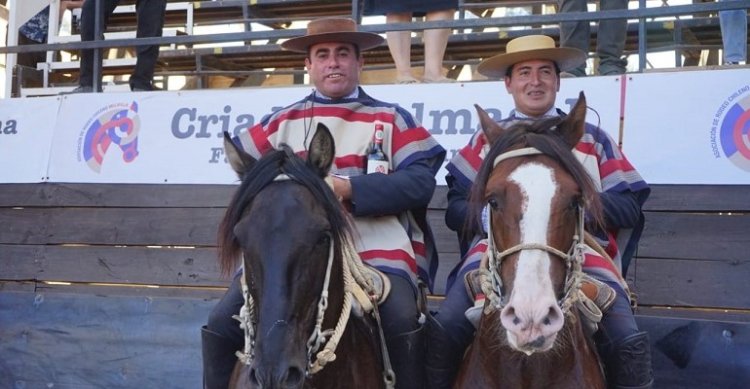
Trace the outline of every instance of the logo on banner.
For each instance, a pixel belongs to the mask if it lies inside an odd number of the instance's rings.
[[[750,172],[750,85],[746,85],[736,91],[723,102],[714,117],[711,133],[711,144],[715,158],[720,158],[722,154],[737,167],[746,171]]]
[[[112,144],[116,145],[122,152],[122,158],[125,163],[129,163],[135,160],[138,155],[138,137],[140,126],[140,120],[138,114],[138,106],[137,102],[112,104],[102,108],[89,119],[79,137],[79,161],[83,159],[92,171],[99,173],[106,155]]]

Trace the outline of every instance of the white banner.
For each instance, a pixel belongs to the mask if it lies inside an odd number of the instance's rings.
[[[4,99],[0,101],[0,183],[22,183],[41,182],[47,180],[47,170],[53,131],[59,106],[59,98],[45,98],[43,99]]]
[[[221,134],[225,130],[235,133],[249,127],[273,110],[297,100],[310,93],[310,86],[277,88],[255,88],[175,92],[86,94],[28,99],[0,99],[0,183],[53,182],[131,183],[229,183],[237,181],[224,161]],[[629,74],[623,102],[621,77],[593,77],[563,80],[556,104],[567,112],[580,91],[585,90],[590,108],[587,120],[607,130],[617,141],[620,137],[620,104],[624,103],[625,115],[622,143],[624,152],[649,183],[662,184],[750,184],[750,69],[729,69],[716,71]],[[377,99],[398,103],[413,114],[449,152],[448,159],[465,144],[479,124],[472,104],[480,104],[497,120],[506,117],[513,105],[503,83],[495,81],[470,83],[366,86],[366,91]],[[439,183],[444,184],[443,169],[437,177]]]
[[[629,159],[641,173],[647,182],[654,184],[750,184],[750,69],[727,69],[718,71],[701,71],[670,73],[651,73],[630,77],[627,87],[624,149]]]
[[[64,97],[55,125],[53,146],[49,168],[49,180],[57,182],[146,183],[193,183],[220,184],[236,182],[236,178],[224,161],[221,132],[237,133],[260,121],[268,113],[302,98],[312,90],[309,86],[277,88],[260,88],[149,93],[118,93],[69,95]],[[365,86],[367,93],[380,100],[398,103],[414,115],[449,152],[447,160],[465,144],[478,127],[478,119],[473,104],[479,104],[497,120],[507,116],[514,103],[501,81],[446,84],[425,84],[405,86],[385,85]],[[599,123],[618,139],[620,86],[618,77],[598,77],[585,79],[565,79],[558,99],[558,106],[567,112],[581,90],[586,90],[588,103],[594,110],[589,111],[589,122]],[[440,170],[437,180],[444,185],[445,170]]]

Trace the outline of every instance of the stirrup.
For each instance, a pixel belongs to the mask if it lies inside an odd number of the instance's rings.
[[[481,287],[481,272],[477,269],[473,269],[466,273],[464,277],[464,285],[466,289],[467,294],[472,300],[476,300],[477,296],[484,294]]]
[[[581,290],[585,296],[589,298],[604,314],[613,304],[616,298],[616,293],[613,288],[589,275],[584,273],[581,282]]]

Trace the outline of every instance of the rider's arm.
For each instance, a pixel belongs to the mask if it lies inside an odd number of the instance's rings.
[[[449,173],[446,177],[446,182],[449,188],[447,196],[448,202],[445,217],[446,225],[452,230],[462,235],[463,231],[466,226],[466,220],[468,212],[468,206],[469,188],[467,188],[458,180]]]
[[[395,215],[413,209],[426,207],[430,202],[436,183],[434,176],[434,162],[430,159],[420,159],[387,175],[378,173],[350,177],[352,212],[353,216],[366,216]]]
[[[641,213],[641,209],[635,194],[629,190],[624,192],[601,192],[600,197],[603,207],[606,226],[609,228],[632,228],[636,226],[639,220]]]

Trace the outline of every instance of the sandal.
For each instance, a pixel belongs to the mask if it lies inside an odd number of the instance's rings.
[[[440,77],[436,79],[424,78],[423,77],[422,82],[427,83],[453,83],[457,82],[457,80],[443,76]]]
[[[396,78],[396,83],[399,84],[414,84],[419,83],[419,80],[411,76],[400,76]]]

